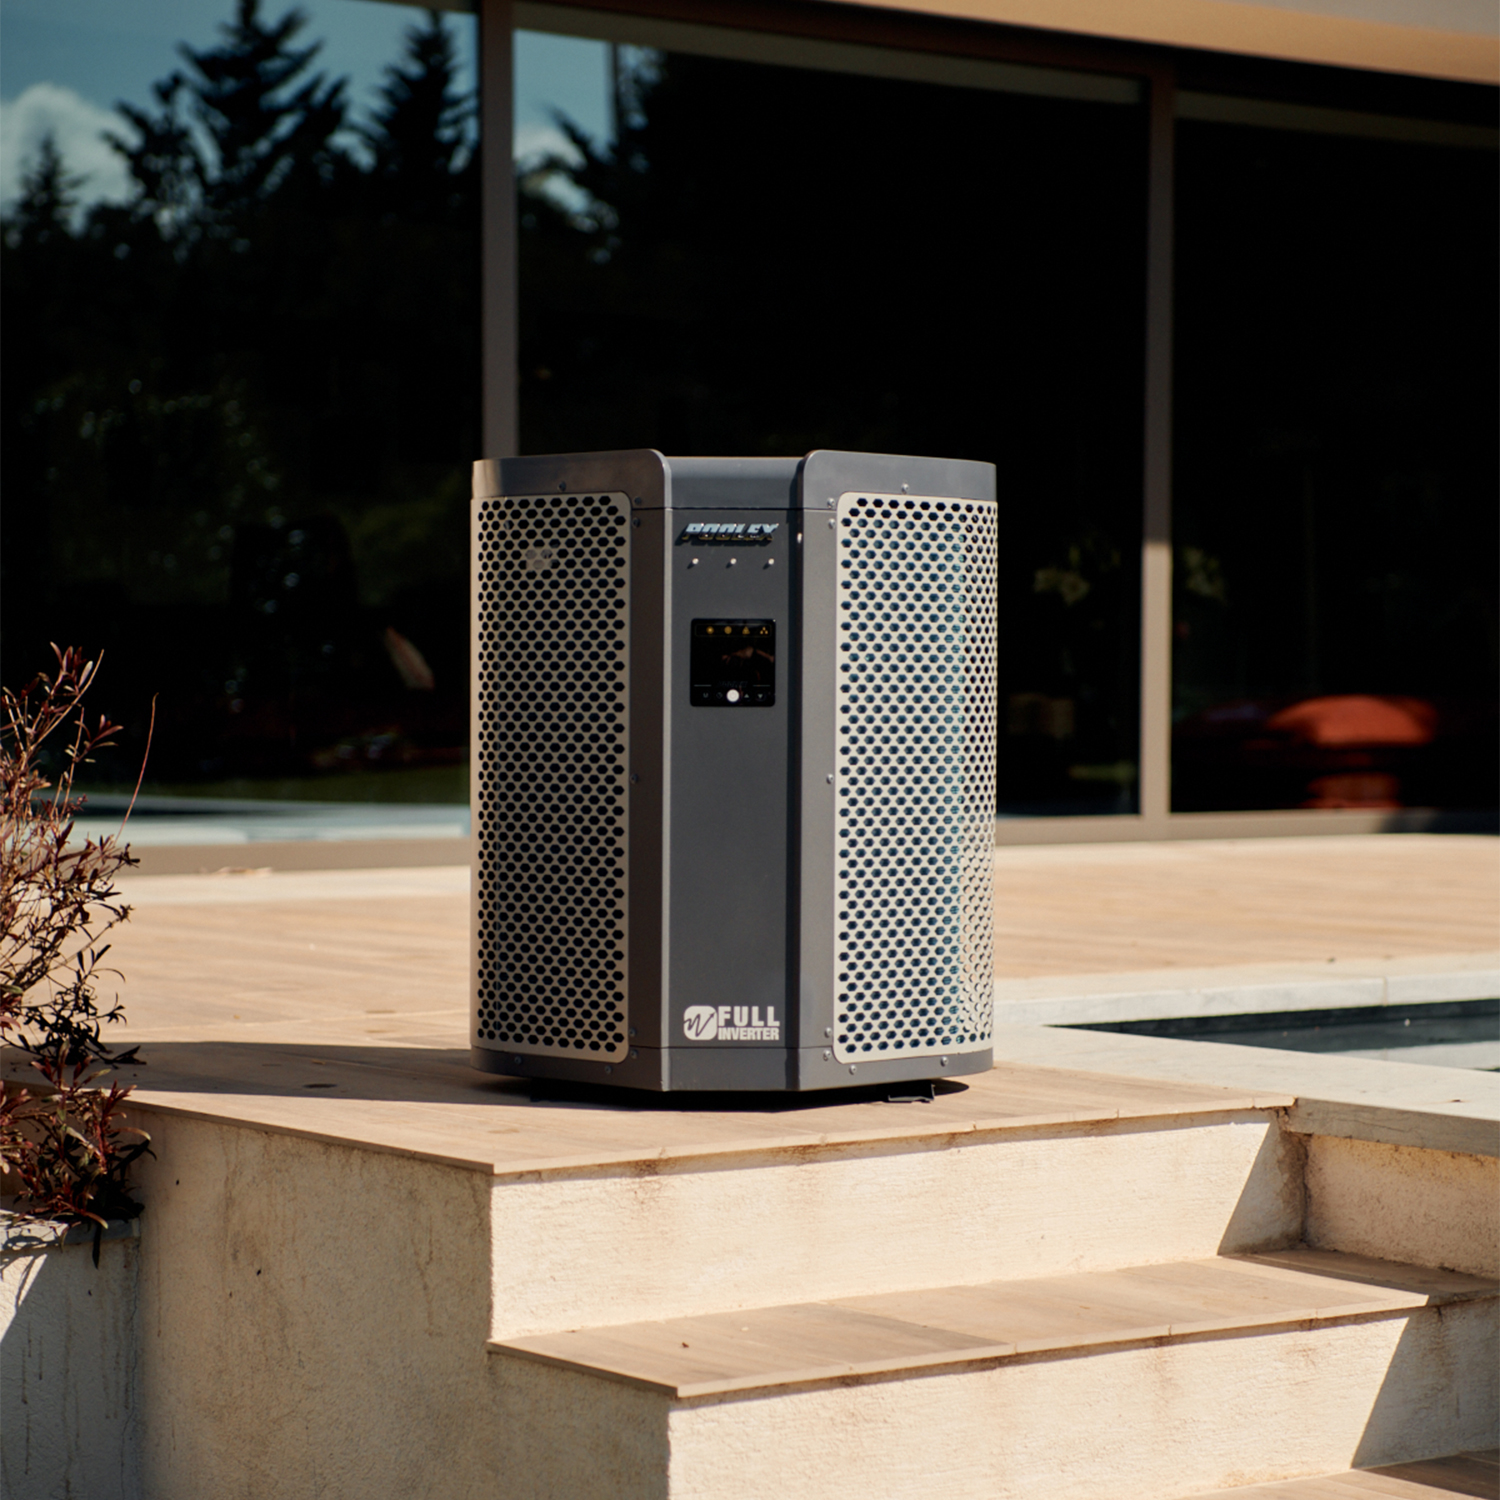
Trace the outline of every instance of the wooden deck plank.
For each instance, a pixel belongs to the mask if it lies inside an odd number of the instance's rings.
[[[1402,1291],[1403,1267],[1390,1266],[1392,1287],[1337,1278],[1325,1256],[1320,1271],[1303,1276],[1300,1302],[1283,1264],[1277,1277],[1259,1285],[1245,1272],[1252,1257],[1239,1257],[1233,1266],[1214,1259],[1097,1273],[879,1294],[804,1304],[573,1330],[502,1341],[490,1346],[499,1353],[540,1360],[662,1390],[682,1398],[803,1383],[836,1375],[953,1365],[1195,1334],[1328,1321],[1427,1305],[1426,1291]],[[1499,1288],[1478,1278],[1453,1276],[1453,1296],[1495,1296]],[[1158,1300],[1143,1314],[1137,1295],[1145,1284]],[[1446,1274],[1423,1271],[1423,1281]],[[1402,1482],[1422,1482],[1403,1473]]]
[[[1277,1251],[1265,1251],[1250,1255],[1224,1257],[1229,1266],[1243,1266],[1261,1276],[1287,1272],[1294,1276],[1327,1275],[1349,1283],[1361,1283],[1374,1287],[1386,1287],[1420,1295],[1435,1303],[1483,1291],[1492,1284],[1487,1278],[1436,1268],[1401,1264],[1346,1252],[1300,1247]]]
[[[1433,1500],[1433,1493],[1425,1487],[1405,1487],[1392,1493],[1380,1487],[1380,1481],[1361,1471],[1351,1471],[1350,1473],[1321,1480],[1315,1479],[1302,1482],[1302,1487],[1287,1486],[1283,1493],[1291,1500],[1356,1500],[1361,1495],[1371,1500]]]
[[[1247,1256],[1132,1267],[1112,1271],[841,1299],[838,1304],[893,1317],[923,1321],[1027,1347],[1072,1334],[1087,1343],[1127,1333],[1137,1339],[1177,1333],[1278,1324],[1301,1317],[1337,1317],[1423,1306],[1433,1297],[1456,1298],[1493,1294],[1494,1284],[1481,1278],[1382,1263],[1386,1276],[1378,1283],[1368,1275],[1369,1262],[1354,1256],[1355,1277],[1340,1277],[1338,1252],[1289,1252],[1256,1276],[1258,1256]],[[1298,1255],[1316,1256],[1315,1269],[1296,1270]]]
[[[1178,1308],[1172,1326],[1211,1326],[1228,1315],[1274,1322],[1299,1310],[1321,1316],[1340,1316],[1348,1309],[1371,1311],[1382,1309],[1393,1310],[1425,1304],[1425,1297],[1403,1289],[1355,1284],[1333,1275],[1255,1275],[1250,1264],[1214,1261],[1175,1266],[1132,1267],[1120,1273],[1125,1287],[1138,1286],[1171,1294]]]
[[[1356,1470],[1341,1474],[1275,1482],[1190,1497],[1189,1500],[1362,1500],[1439,1500],[1444,1493],[1429,1486],[1386,1481],[1365,1471]]]
[[[996,854],[997,974],[1008,976],[1086,973],[1269,962],[1280,959],[1375,959],[1430,952],[1494,950],[1500,928],[1500,853],[1493,837],[1416,836],[1409,844],[1405,838],[1208,841],[1167,844],[1000,849]]]
[[[504,1345],[510,1352],[575,1368],[585,1368],[626,1382],[682,1394],[721,1391],[881,1369],[922,1367],[935,1358],[946,1360],[998,1352],[989,1341],[953,1331],[905,1323],[828,1304],[806,1304],[566,1332],[515,1340]]]
[[[1018,1065],[1000,1066],[927,1104],[892,1104],[877,1100],[797,1096],[722,1098],[711,1108],[673,1100],[612,1096],[591,1104],[531,1095],[531,1084],[481,1074],[470,1068],[466,1050],[364,1045],[146,1041],[143,1067],[120,1070],[121,1080],[137,1085],[137,1105],[439,1161],[502,1175],[601,1168],[621,1170],[744,1153],[838,1151],[853,1145],[965,1144],[1007,1132],[1075,1126],[1112,1126],[1121,1119],[1233,1118],[1253,1109],[1289,1105],[1290,1097],[1172,1084],[1138,1087],[1124,1080],[1117,1099],[1096,1075]],[[1049,1076],[1045,1092],[1030,1086],[1036,1073]]]
[[[997,976],[1088,975],[1266,963],[1281,959],[1312,962],[1490,951],[1500,943],[1500,840],[1413,835],[1384,839],[1307,839],[997,850]],[[114,957],[129,980],[124,991],[135,1035],[181,1040],[282,1033],[285,1026],[307,1041],[383,1039],[461,1047],[468,1031],[467,874],[460,868],[434,870],[289,872],[266,875],[129,877],[123,884],[136,917],[117,933]]]
[[[1442,1492],[1493,1500],[1500,1496],[1500,1474],[1492,1464],[1462,1455],[1447,1458],[1412,1462],[1389,1466],[1379,1466],[1369,1472],[1380,1476],[1413,1484],[1429,1486]]]
[[[1352,1497],[1364,1497],[1368,1500],[1436,1500],[1462,1491],[1455,1491],[1447,1484],[1440,1486],[1401,1477],[1378,1470],[1356,1470],[1338,1478],[1345,1499]]]
[[[1106,1275],[1031,1279],[1023,1285],[1000,1283],[977,1287],[951,1287],[841,1299],[836,1305],[930,1326],[965,1332],[995,1344],[1029,1348],[1088,1344],[1123,1336],[1140,1339],[1168,1336],[1171,1318],[1165,1314],[1154,1319],[1135,1305],[1119,1305]]]
[[[1500,1500],[1500,1469],[1495,1458],[1480,1454],[1463,1454],[1412,1463],[1346,1471],[1338,1474],[1260,1484],[1192,1496],[1184,1500],[1362,1500],[1440,1500],[1457,1495],[1478,1497],[1482,1500]]]

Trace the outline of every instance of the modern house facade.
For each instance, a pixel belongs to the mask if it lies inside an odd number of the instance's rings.
[[[425,191],[410,164],[414,101],[437,75],[417,47],[385,79],[371,118],[314,91],[237,167],[200,80],[278,19],[252,10],[167,109],[137,113],[131,196],[94,214],[67,248],[91,300],[87,329],[60,338],[36,264],[59,259],[13,225],[9,472],[6,671],[19,671],[71,625],[110,644],[137,751],[158,692],[152,782],[175,794],[462,800],[466,668],[462,611],[464,477],[471,457],[652,445],[672,452],[776,454],[830,447],[994,461],[1000,489],[998,840],[1006,842],[1479,826],[1493,820],[1496,701],[1495,23],[1484,4],[926,4],[500,4],[482,0],[476,18],[450,20],[452,67],[426,130],[441,148]],[[175,119],[211,136],[170,191],[141,162],[142,126]],[[598,121],[547,71],[574,66],[597,73]],[[558,112],[550,133],[528,128],[526,109]],[[463,119],[466,69],[477,83],[477,114]],[[297,130],[317,171],[296,177]],[[338,70],[336,48],[306,66]],[[155,281],[130,280],[155,255]]]

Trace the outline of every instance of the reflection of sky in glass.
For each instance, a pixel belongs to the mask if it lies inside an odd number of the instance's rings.
[[[230,0],[0,0],[0,202],[11,199],[44,134],[52,131],[71,170],[86,177],[85,198],[123,196],[126,178],[118,157],[101,138],[102,131],[120,128],[112,108],[120,99],[149,107],[152,84],[180,65],[176,50],[181,41],[200,49],[214,42],[218,27],[232,12]],[[567,148],[553,114],[560,109],[598,140],[609,134],[609,51],[604,42],[520,31],[515,38],[516,88],[515,110],[516,156],[526,160]],[[403,32],[421,18],[416,7],[358,0],[297,0],[310,20],[298,43],[324,42],[314,68],[349,79],[348,97],[356,117],[369,107],[386,66],[400,55]],[[473,15],[447,13],[445,19],[458,38],[464,88],[472,88],[476,29]],[[278,19],[290,5],[272,0],[262,6],[263,20]]]
[[[515,36],[515,154],[518,160],[535,159],[552,151],[567,151],[567,142],[554,123],[555,111],[564,113],[595,140],[604,140],[610,133],[609,45],[600,41],[521,31]]]
[[[120,99],[149,107],[152,84],[181,65],[176,45],[183,41],[200,50],[216,41],[220,24],[232,14],[232,0],[0,0],[0,199],[10,199],[43,134],[52,130],[72,171],[89,174],[84,193],[90,198],[123,194],[125,177],[115,153],[99,138],[102,130],[117,128],[113,107]],[[324,43],[313,68],[350,79],[347,94],[355,118],[367,112],[386,65],[401,56],[403,32],[422,19],[417,7],[355,0],[296,0],[309,22],[295,44]],[[462,87],[472,88],[476,27],[471,15],[449,14],[445,18],[458,43]],[[293,6],[286,0],[264,0],[262,21],[276,20]]]

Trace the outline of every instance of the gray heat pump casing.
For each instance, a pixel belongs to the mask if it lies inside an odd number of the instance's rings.
[[[984,463],[818,450],[800,459],[673,458],[647,450],[483,461],[474,466],[472,1061],[486,1071],[657,1090],[812,1090],[954,1076],[991,1067],[996,549],[995,468]]]

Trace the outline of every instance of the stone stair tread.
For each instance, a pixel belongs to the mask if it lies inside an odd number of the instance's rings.
[[[1019,1356],[1373,1315],[1495,1295],[1500,1287],[1485,1278],[1332,1252],[1301,1249],[1131,1267],[1110,1271],[895,1292],[556,1332],[491,1342],[492,1351],[584,1371],[685,1399],[823,1380],[995,1362]]]
[[[1402,1264],[1349,1252],[1298,1247],[1277,1251],[1268,1251],[1225,1257],[1229,1261],[1255,1268],[1258,1273],[1273,1274],[1286,1270],[1294,1276],[1309,1274],[1328,1274],[1346,1281],[1363,1282],[1372,1286],[1389,1286],[1392,1270],[1399,1271],[1401,1288],[1413,1291],[1426,1290],[1434,1303],[1461,1298],[1489,1284],[1485,1278],[1427,1266]]]
[[[1186,1500],[1362,1500],[1438,1500],[1457,1495],[1486,1500],[1500,1500],[1500,1451],[1492,1449],[1334,1474],[1253,1485],[1192,1496]]]
[[[120,1071],[139,1106],[182,1117],[227,1121],[315,1140],[355,1145],[508,1177],[603,1168],[625,1173],[661,1163],[813,1151],[838,1152],[875,1143],[945,1144],[1024,1132],[1160,1120],[1211,1119],[1233,1113],[1293,1107],[1292,1094],[1148,1080],[1043,1065],[1003,1064],[919,1105],[823,1095],[764,1097],[738,1101],[620,1097],[609,1090],[534,1097],[532,1083],[483,1077],[469,1067],[467,1051],[278,1041],[257,1046],[254,1066],[247,1064],[244,1043],[222,1039],[176,1042],[147,1039],[150,1066]],[[7,1058],[9,1072],[19,1077],[20,1059]],[[304,1090],[313,1078],[320,1084],[316,1096]]]

